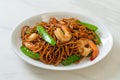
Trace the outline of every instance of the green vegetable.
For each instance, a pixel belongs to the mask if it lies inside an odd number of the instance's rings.
[[[45,29],[43,26],[37,26],[37,30],[40,35],[41,35],[44,40],[53,46],[57,43],[56,42],[52,36],[50,36],[50,35]]]
[[[39,53],[35,53],[31,51],[27,48],[25,46],[21,46],[20,48],[23,53],[28,56],[34,59],[39,59],[40,58],[40,54]]]
[[[101,40],[99,36],[95,33],[95,37],[94,40],[96,44],[100,44],[101,42]]]
[[[84,22],[80,21],[76,21],[80,24],[93,31],[96,31],[98,29],[96,25],[95,27],[95,25]]]
[[[90,52],[87,57],[91,57],[92,56],[92,52]]]
[[[26,34],[30,34],[31,32],[28,30],[25,31]]]
[[[82,58],[84,57],[82,56],[73,55],[71,56],[70,56],[65,60],[62,61],[62,64],[65,66],[69,65],[81,59]]]
[[[36,32],[34,31],[36,30],[29,31],[31,30],[26,30],[25,33],[28,34]]]

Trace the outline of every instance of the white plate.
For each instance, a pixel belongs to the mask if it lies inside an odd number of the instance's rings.
[[[17,26],[16,27],[13,31],[11,37],[11,43],[14,50],[17,55],[27,62],[35,66],[42,68],[54,70],[70,70],[79,69],[87,67],[96,63],[102,59],[108,54],[111,49],[113,44],[113,40],[111,35],[109,31],[106,27],[107,26],[103,26],[101,22],[100,24],[96,19],[93,19],[88,16],[81,14],[76,13],[64,12],[48,12],[50,13],[46,13],[34,16],[27,19],[23,21]],[[58,66],[48,65],[30,58],[22,53],[20,50],[21,42],[21,28],[25,25],[33,26],[34,25],[38,22],[43,21],[48,21],[50,17],[54,17],[58,19],[67,18],[76,18],[82,21],[83,21],[94,24],[95,25],[99,27],[97,28],[99,28],[97,33],[98,33],[102,41],[102,43],[99,47],[99,51],[100,51],[98,56],[95,60],[91,61],[88,59],[84,59],[78,64],[74,64],[67,66],[61,66],[63,65]]]

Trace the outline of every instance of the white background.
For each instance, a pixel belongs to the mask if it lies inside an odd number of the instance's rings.
[[[120,0],[0,0],[0,80],[120,80]],[[77,12],[89,15],[89,16],[93,16],[100,19],[102,23],[103,24],[109,29],[112,34],[114,42],[113,48],[112,49],[108,55],[102,60],[96,64],[90,67],[82,69],[70,71],[57,71],[47,70],[35,67],[25,62],[15,55],[14,51],[12,51],[10,44],[10,36],[12,31],[15,27],[18,24],[27,18],[34,15],[46,12],[48,12],[49,11],[64,11]]]

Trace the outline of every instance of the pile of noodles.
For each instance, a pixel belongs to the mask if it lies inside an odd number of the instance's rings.
[[[82,25],[78,24],[76,19],[72,18],[66,19],[58,20],[55,18],[50,18],[49,22],[42,22],[38,23],[34,26],[33,27],[25,26],[24,27],[24,28],[27,27],[27,29],[22,29],[22,40],[23,46],[25,41],[26,43],[26,41],[31,43],[35,46],[29,50],[31,50],[31,51],[40,53],[40,61],[41,61],[46,64],[58,65],[63,61],[61,60],[65,60],[67,57],[72,55],[75,54],[79,56],[82,54],[79,51],[80,44],[81,44],[79,40],[82,38],[86,38],[92,40],[94,39],[94,34],[95,36],[94,32],[88,29]],[[55,46],[52,46],[43,40],[39,34],[37,38],[37,39],[33,41],[29,41],[28,39],[29,35],[33,33],[37,33],[38,35],[37,29],[36,31],[36,26],[39,25],[43,26],[46,30],[57,42]],[[69,28],[72,35],[72,37],[70,41],[66,42],[62,42],[57,39],[54,33],[54,32],[59,26],[59,29],[62,25],[66,25]],[[29,32],[25,34],[24,32],[26,31],[29,30]]]

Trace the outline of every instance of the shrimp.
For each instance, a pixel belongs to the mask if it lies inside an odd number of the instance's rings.
[[[38,35],[36,33],[32,33],[28,38],[28,41],[32,41],[36,39],[37,39]]]
[[[79,40],[81,44],[80,48],[84,49],[83,50],[79,50],[82,56],[88,56],[88,54],[92,52],[92,55],[90,59],[91,61],[95,59],[98,55],[99,51],[98,48],[93,41],[88,39],[83,38]]]
[[[60,28],[57,28],[54,32],[54,33],[58,40],[62,41],[60,42],[65,42],[69,41],[72,37],[72,35],[68,27],[66,26],[62,26],[60,30]]]
[[[27,46],[26,47],[34,52],[38,52],[40,48],[39,46],[35,45],[31,42],[25,41],[27,42],[23,42],[23,45]]]
[[[90,46],[93,50],[92,55],[90,59],[92,61],[98,56],[99,50],[97,46],[95,45],[93,41],[89,40],[88,43],[89,41]]]
[[[88,42],[88,39],[83,38],[79,40],[80,44],[80,47],[78,48],[80,53],[81,53],[82,56],[88,56],[88,54],[92,52],[92,48],[90,46]]]

